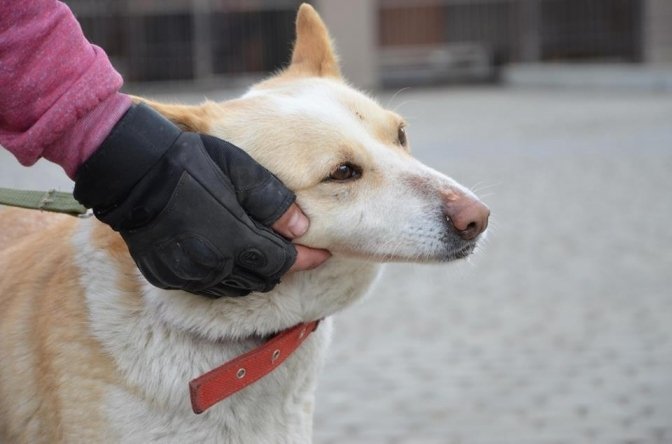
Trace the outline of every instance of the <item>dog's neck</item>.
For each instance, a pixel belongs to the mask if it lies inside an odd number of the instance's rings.
[[[337,255],[315,270],[293,273],[284,277],[282,282],[269,293],[253,293],[245,297],[210,299],[180,291],[168,291],[153,287],[144,280],[135,266],[118,234],[96,221],[86,221],[76,237],[77,248],[82,251],[93,249],[89,258],[82,254],[82,268],[90,270],[95,279],[83,283],[91,289],[91,293],[99,293],[101,288],[116,289],[123,304],[115,304],[116,308],[127,307],[128,311],[124,316],[134,317],[140,312],[144,314],[151,313],[154,318],[174,330],[194,335],[202,340],[217,342],[264,337],[298,324],[326,317],[352,304],[365,294],[377,275],[380,266],[374,263]],[[117,270],[117,275],[96,273],[96,268]]]
[[[352,304],[364,295],[377,275],[379,265],[345,258],[333,257],[318,269],[287,275],[275,289],[267,293],[255,293],[239,298],[209,299],[183,292],[160,290],[146,285],[144,291],[147,307],[159,315],[163,322],[178,330],[192,334],[211,341],[263,338],[300,323],[324,318]]]
[[[92,250],[89,258],[81,254],[83,270],[90,269],[95,280],[82,282],[86,286],[91,288],[91,293],[100,293],[101,289],[115,289],[120,293],[115,297],[123,299],[123,304],[116,304],[114,308],[127,307],[128,313],[123,315],[132,317],[139,313],[149,313],[171,329],[192,335],[196,338],[215,342],[243,340],[266,337],[300,323],[324,318],[350,305],[364,296],[378,274],[379,264],[336,254],[316,270],[287,274],[275,289],[267,293],[253,293],[245,297],[210,299],[180,291],[168,291],[153,287],[145,281],[135,266],[121,237],[103,224],[91,220],[82,223],[75,241],[79,251]],[[117,270],[116,275],[108,273],[110,269]],[[95,268],[107,270],[104,275]]]

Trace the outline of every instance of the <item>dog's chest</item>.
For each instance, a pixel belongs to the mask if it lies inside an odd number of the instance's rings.
[[[328,345],[331,329],[329,315],[351,304],[365,293],[377,274],[377,266],[333,259],[319,269],[289,277],[274,292],[234,301],[212,302],[185,294],[164,294],[147,284],[139,293],[130,286],[119,285],[128,275],[120,275],[120,265],[105,251],[92,246],[87,225],[83,224],[73,239],[78,251],[77,263],[81,271],[80,281],[85,290],[91,333],[114,360],[122,384],[109,387],[98,406],[106,420],[111,442],[215,442],[219,443],[310,442],[314,391],[317,377]],[[210,338],[252,337],[254,329],[261,327],[277,331],[297,323],[326,317],[320,326],[283,364],[261,380],[199,415],[192,413],[189,399],[188,382],[259,345],[260,340],[230,341]]]
[[[104,402],[105,415],[115,431],[120,442],[149,442],[154,441],[183,443],[196,442],[238,443],[243,442],[309,442],[312,430],[313,398],[317,375],[321,366],[331,329],[331,322],[328,318],[282,365],[260,380],[216,405],[201,415],[194,415],[190,408],[187,382],[194,376],[194,368],[208,370],[245,351],[251,344],[240,347],[225,346],[218,350],[216,346],[199,344],[194,353],[194,345],[180,344],[173,338],[170,344],[155,350],[148,348],[145,363],[117,361],[135,389],[114,387],[109,390]]]

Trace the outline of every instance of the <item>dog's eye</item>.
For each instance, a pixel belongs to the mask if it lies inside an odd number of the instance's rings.
[[[357,167],[349,163],[345,163],[340,165],[333,171],[331,173],[328,180],[339,181],[345,181],[355,179],[361,176],[361,170]]]
[[[399,145],[404,146],[406,146],[407,143],[406,130],[404,126],[400,126],[398,130],[398,141]]]

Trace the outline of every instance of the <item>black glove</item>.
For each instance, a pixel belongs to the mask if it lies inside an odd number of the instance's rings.
[[[169,121],[145,105],[136,105],[131,108],[117,124],[101,146],[78,170],[74,194],[78,201],[94,210],[96,216],[121,234],[141,272],[150,283],[163,289],[180,289],[213,297],[245,295],[252,291],[268,292],[275,286],[295,261],[296,251],[292,244],[268,228],[294,203],[295,196],[275,176],[234,145],[213,137],[181,131]]]

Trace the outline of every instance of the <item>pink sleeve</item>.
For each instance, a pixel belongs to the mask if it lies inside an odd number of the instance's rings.
[[[80,26],[67,6],[55,0],[0,0],[0,144],[12,152],[23,165],[31,165],[42,157],[61,165],[69,176],[73,179],[79,166],[94,152],[132,103],[129,97],[119,93],[123,79],[113,68],[103,50],[89,43],[83,35]]]

